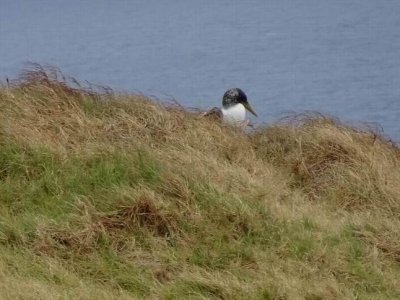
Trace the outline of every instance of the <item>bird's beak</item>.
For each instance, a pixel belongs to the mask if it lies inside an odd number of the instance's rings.
[[[258,117],[258,116],[254,110],[253,110],[248,102],[244,102],[246,103],[243,103],[244,107],[251,113],[255,116]]]

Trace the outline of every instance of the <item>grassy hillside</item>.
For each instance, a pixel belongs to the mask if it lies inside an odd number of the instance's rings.
[[[38,69],[23,76],[18,82],[0,87],[0,299],[329,299],[400,299],[400,149],[377,134],[348,127],[335,120],[318,115],[300,115],[246,134],[173,106],[161,105],[142,96],[116,94],[105,91],[98,93],[79,87],[78,83],[62,77],[60,73]]]

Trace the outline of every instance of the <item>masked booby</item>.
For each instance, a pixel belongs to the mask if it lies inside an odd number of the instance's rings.
[[[257,115],[248,102],[246,94],[239,88],[233,88],[228,90],[227,90],[223,96],[222,103],[222,108],[215,107],[206,113],[205,112],[205,116],[215,118],[223,121],[231,125],[240,126],[244,126],[248,125],[249,120],[246,120],[246,109],[255,116],[257,117]]]

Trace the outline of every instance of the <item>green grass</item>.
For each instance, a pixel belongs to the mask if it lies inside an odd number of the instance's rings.
[[[286,122],[260,128],[247,134],[175,107],[159,105],[142,96],[93,93],[55,80],[46,70],[38,69],[13,86],[0,88],[0,299],[329,299],[399,299],[400,223],[400,152],[397,146],[376,134],[343,125],[339,121],[319,115],[303,115]]]

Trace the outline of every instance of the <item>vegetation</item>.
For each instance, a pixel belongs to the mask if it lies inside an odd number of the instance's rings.
[[[400,149],[377,133],[343,125],[337,120],[316,114],[299,115],[275,124],[259,128],[247,134],[173,105],[164,105],[140,95],[121,95],[105,90],[96,92],[57,72],[39,68],[27,72],[17,81],[0,87],[0,299],[319,299],[400,299]]]

